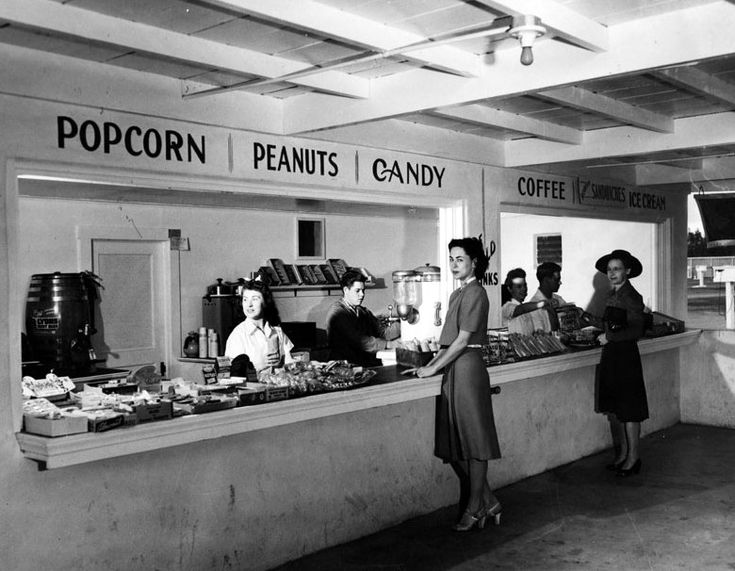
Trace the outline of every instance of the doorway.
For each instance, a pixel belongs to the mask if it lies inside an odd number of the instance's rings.
[[[99,303],[95,305],[95,323],[97,331],[91,339],[98,358],[105,359],[107,367],[128,367],[144,364],[166,362],[167,332],[165,310],[166,257],[168,241],[129,240],[94,238],[91,242],[92,270],[101,280],[102,286],[99,291]]]

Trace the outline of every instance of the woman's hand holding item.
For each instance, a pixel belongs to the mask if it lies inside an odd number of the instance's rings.
[[[605,345],[609,342],[607,338],[605,333],[603,333],[599,335],[597,339],[600,344],[604,346]]]
[[[268,366],[275,367],[279,366],[281,364],[281,360],[280,341],[277,335],[274,334],[267,339],[267,350],[266,361]]]
[[[279,352],[274,352],[276,353],[269,353],[266,357],[266,361],[269,367],[277,367],[279,366],[281,361],[281,357]]]

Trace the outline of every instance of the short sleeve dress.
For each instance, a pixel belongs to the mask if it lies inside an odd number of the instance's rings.
[[[486,292],[477,281],[473,280],[451,294],[449,301],[445,322],[439,341],[442,346],[450,346],[461,330],[472,332],[468,343],[479,347],[469,347],[445,369],[437,410],[435,442],[435,455],[447,462],[475,459],[482,460],[500,458],[500,451],[494,419],[489,379],[479,345],[485,344],[489,304]]]
[[[613,413],[620,422],[641,422],[649,417],[647,398],[637,340],[642,336],[644,328],[644,305],[641,296],[627,280],[620,288],[611,292],[606,301],[605,331],[608,343],[603,346],[598,372],[598,394],[597,411],[603,413]],[[625,318],[618,317],[621,313]],[[614,326],[613,321],[619,321]]]

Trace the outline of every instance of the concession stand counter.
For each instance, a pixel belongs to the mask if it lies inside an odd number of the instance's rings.
[[[389,367],[364,387],[112,430],[51,439],[21,432],[21,337],[27,281],[33,273],[88,270],[98,240],[166,245],[149,254],[160,261],[162,279],[160,353],[171,377],[189,375],[202,367],[181,357],[185,334],[201,325],[201,289],[217,277],[257,268],[268,258],[293,256],[294,220],[303,215],[326,222],[326,254],[364,265],[389,285],[392,270],[432,263],[448,277],[446,247],[451,237],[482,234],[492,255],[485,283],[491,303],[488,327],[498,326],[502,275],[514,262],[504,250],[503,215],[578,217],[645,225],[647,256],[653,277],[646,287],[650,308],[675,317],[685,315],[686,196],[624,187],[625,203],[583,193],[589,181],[545,176],[419,155],[305,139],[268,136],[200,121],[165,119],[154,113],[127,113],[2,94],[0,98],[0,162],[5,188],[4,221],[8,230],[3,247],[3,289],[9,293],[2,339],[10,348],[2,360],[3,383],[0,392],[4,516],[9,521],[3,541],[13,546],[5,565],[15,568],[177,567],[192,569],[234,564],[242,568],[264,569],[453,503],[456,490],[452,471],[432,456],[434,405],[441,378],[405,378]],[[491,464],[490,477],[498,487],[611,446],[606,419],[594,412],[594,373],[600,350],[591,349],[490,367],[490,382],[503,388],[493,401],[503,458]],[[640,341],[652,416],[643,428],[647,433],[679,422],[681,350],[696,341],[696,331]],[[121,133],[178,133],[189,151],[151,156],[119,146],[94,148],[78,134],[109,131],[114,124]],[[288,291],[277,299],[282,319],[320,322],[338,293]],[[391,303],[392,291],[386,287],[369,290],[367,304],[377,312]],[[571,283],[578,246],[573,245],[563,274]],[[293,159],[306,154],[318,168],[300,169]],[[455,284],[444,277],[442,292],[445,300]],[[593,275],[585,265],[584,280],[591,295]],[[576,304],[588,304],[575,289]]]

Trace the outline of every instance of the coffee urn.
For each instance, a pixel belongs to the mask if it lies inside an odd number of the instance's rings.
[[[101,286],[99,277],[90,272],[72,273],[55,272],[51,274],[33,274],[29,287],[26,306],[26,333],[32,355],[40,362],[40,368],[45,372],[52,370],[58,374],[78,376],[92,373],[96,368],[96,355],[90,339],[96,331],[94,324],[94,303],[98,296],[97,288]]]

